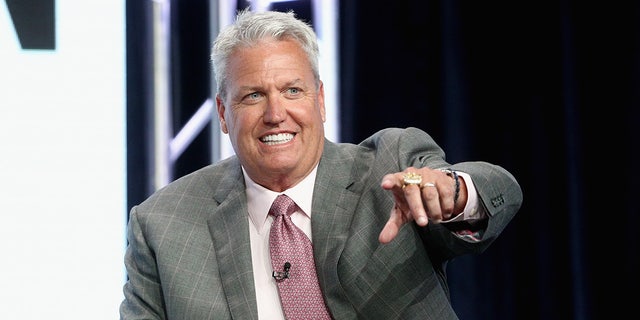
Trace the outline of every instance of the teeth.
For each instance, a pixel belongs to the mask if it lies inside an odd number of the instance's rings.
[[[272,145],[284,143],[288,142],[293,139],[294,135],[290,133],[281,133],[279,134],[273,135],[269,135],[262,138],[261,137],[261,141],[269,145]]]

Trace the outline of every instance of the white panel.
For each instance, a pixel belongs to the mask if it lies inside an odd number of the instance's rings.
[[[0,271],[0,319],[117,319],[125,276],[123,258],[125,244],[124,227],[126,219],[125,96],[125,14],[123,1],[87,1],[57,0],[56,5],[56,50],[21,50],[5,1],[0,1],[0,136],[2,140],[0,163],[0,251],[2,255]]]

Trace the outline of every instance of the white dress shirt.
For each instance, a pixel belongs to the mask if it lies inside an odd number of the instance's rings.
[[[284,319],[277,287],[272,275],[272,269],[269,247],[269,231],[274,217],[267,215],[272,203],[279,194],[285,194],[291,198],[302,211],[298,210],[292,214],[292,221],[297,226],[311,239],[311,211],[312,197],[317,169],[317,166],[307,177],[295,186],[281,193],[274,192],[259,185],[250,179],[243,169],[245,181],[250,225],[250,237],[253,268],[259,319]]]

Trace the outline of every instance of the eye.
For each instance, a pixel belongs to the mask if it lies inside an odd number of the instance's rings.
[[[302,90],[300,88],[294,87],[289,87],[291,88],[287,88],[284,93],[286,97],[290,98],[294,98],[298,97],[302,94]]]
[[[258,102],[262,99],[263,95],[259,92],[253,92],[248,94],[242,99],[242,103],[249,104],[254,104]]]
[[[259,93],[255,92],[248,94],[247,97],[249,99],[250,99],[254,100],[259,99],[261,95]]]

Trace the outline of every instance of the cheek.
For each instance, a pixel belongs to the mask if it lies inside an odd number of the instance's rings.
[[[237,134],[243,132],[251,131],[256,125],[258,120],[260,122],[260,114],[253,110],[243,109],[243,110],[232,112],[226,116],[227,126],[229,131]]]

